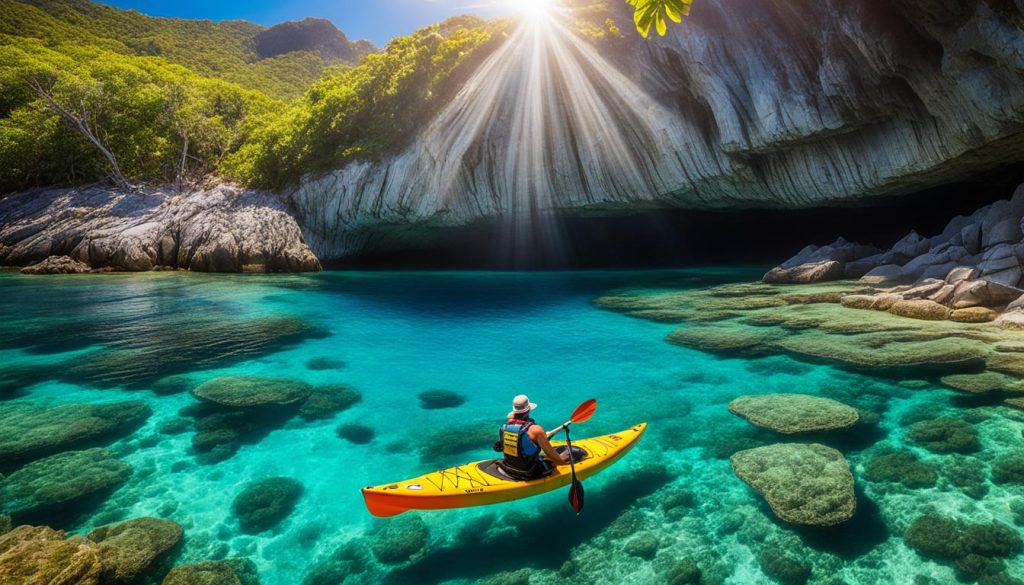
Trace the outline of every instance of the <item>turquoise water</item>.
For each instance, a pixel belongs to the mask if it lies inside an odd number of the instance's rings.
[[[666,583],[679,560],[694,560],[708,583],[769,583],[761,558],[766,550],[782,551],[811,568],[811,583],[912,583],[920,575],[951,583],[950,567],[923,559],[902,543],[901,533],[909,521],[929,509],[1012,525],[1011,500],[1019,495],[993,485],[984,499],[971,498],[946,484],[924,490],[894,490],[860,478],[866,454],[882,445],[902,446],[901,419],[910,412],[955,412],[964,406],[933,382],[877,378],[776,356],[754,360],[721,358],[667,344],[663,337],[674,328],[593,308],[591,299],[618,287],[665,284],[697,287],[756,278],[757,270],[721,268],[679,271],[579,273],[332,273],[280,276],[210,276],[172,273],[35,277],[0,272],[0,311],[3,315],[0,376],[10,402],[44,405],[144,400],[154,412],[142,428],[110,445],[135,470],[132,478],[105,501],[54,522],[73,532],[141,515],[170,518],[185,527],[186,539],[178,563],[243,556],[256,562],[264,585],[300,584],[313,567],[350,554],[363,559],[349,566],[350,582],[469,583],[528,566],[534,583]],[[622,462],[587,482],[587,509],[574,517],[562,491],[500,506],[422,514],[429,538],[409,562],[385,565],[366,552],[391,520],[375,520],[365,510],[358,488],[420,474],[437,467],[490,456],[480,430],[499,425],[516,393],[526,393],[541,406],[535,414],[541,424],[554,427],[585,397],[599,399],[598,415],[575,432],[581,436],[615,431],[644,420],[651,423],[646,437]],[[828,531],[795,530],[776,521],[763,501],[732,474],[727,457],[737,447],[778,441],[728,413],[725,405],[739,394],[798,392],[828,396],[881,415],[877,431],[832,443],[850,459],[861,495],[858,514],[847,527]],[[184,374],[195,382],[235,374],[291,377],[316,385],[345,383],[361,391],[363,401],[328,420],[309,422],[295,416],[216,464],[199,461],[191,447],[192,432],[170,435],[159,430],[197,400],[187,392],[161,396],[150,391],[156,381],[168,374]],[[276,528],[255,536],[241,533],[230,503],[247,481],[283,475],[301,481],[305,490],[294,512]],[[1024,424],[992,415],[975,424],[989,453],[1015,447]],[[448,389],[467,397],[463,406],[424,411],[416,395],[430,389]],[[374,440],[358,445],[338,437],[334,429],[347,422],[372,427]],[[334,369],[310,369],[314,358],[339,360]],[[1024,563],[1011,559],[1008,572],[1024,576]],[[655,553],[639,551],[638,538],[654,544]],[[941,462],[940,457],[921,451],[922,460]]]

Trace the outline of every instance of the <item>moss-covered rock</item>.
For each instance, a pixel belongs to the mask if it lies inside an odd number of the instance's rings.
[[[892,452],[883,453],[870,458],[865,467],[865,479],[874,482],[886,482],[899,483],[911,489],[933,487],[937,482],[938,474],[932,466],[920,461],[916,455],[909,451],[904,450]]]
[[[1016,394],[1024,392],[1024,385],[1020,380],[1007,375],[996,372],[983,372],[970,374],[956,374],[942,377],[941,382],[945,385],[956,390],[972,394],[982,394],[1005,393]]]
[[[261,377],[257,376],[226,376],[209,380],[192,390],[192,394],[202,401],[224,407],[243,408],[266,406],[271,405],[280,406],[300,403],[306,400],[311,392],[311,387],[303,382],[286,378]]]
[[[912,424],[907,430],[907,441],[936,453],[972,453],[978,451],[981,446],[977,436],[977,431],[969,424],[963,420],[949,417],[941,417]]]
[[[419,516],[413,515],[405,515],[385,521],[382,528],[372,536],[371,552],[378,561],[385,564],[398,564],[403,563],[423,554],[430,538],[429,529]]]
[[[365,572],[370,561],[367,557],[368,553],[360,540],[355,540],[344,544],[335,550],[325,558],[318,561],[316,565],[309,570],[303,580],[303,585],[337,585],[344,582],[348,579],[353,580],[359,575]]]
[[[189,392],[198,385],[197,383],[189,377],[181,375],[167,376],[158,380],[151,385],[150,389],[154,394],[161,395],[171,395]]]
[[[777,444],[737,452],[730,460],[734,473],[764,497],[775,514],[781,519],[794,524],[817,526],[831,526],[845,522],[852,517],[856,509],[853,477],[847,461],[839,451],[819,444]]]
[[[347,440],[352,443],[360,445],[369,443],[375,438],[375,431],[370,427],[357,423],[347,423],[340,425],[336,430],[337,437]]]
[[[336,414],[350,408],[362,400],[362,394],[356,389],[346,384],[334,384],[314,388],[308,397],[299,408],[299,414],[305,419],[310,421],[331,418]]]
[[[950,315],[950,309],[940,304],[930,300],[924,299],[917,299],[915,300],[903,300],[893,303],[888,310],[891,314],[903,317],[925,320],[934,320],[936,321],[948,319]]]
[[[691,559],[687,558],[678,560],[669,565],[665,572],[665,580],[667,585],[700,585],[702,576],[699,566]]]
[[[420,407],[427,410],[444,409],[457,407],[462,405],[466,401],[465,397],[451,390],[439,389],[433,389],[422,392],[418,396],[420,403]]]
[[[254,534],[273,528],[291,514],[303,491],[303,485],[296,480],[285,477],[273,477],[248,483],[232,502],[232,513],[237,519],[243,532]]]
[[[421,461],[426,464],[435,465],[447,463],[459,463],[465,460],[464,456],[468,453],[477,452],[485,456],[493,453],[492,447],[498,438],[498,426],[491,422],[480,422],[461,425],[454,429],[447,429],[430,434],[422,444],[419,451]],[[455,461],[456,457],[462,461]]]
[[[0,515],[0,535],[4,534],[12,529],[13,525],[10,516],[6,515]]]
[[[648,531],[644,531],[639,533],[629,540],[625,545],[624,550],[627,554],[647,560],[653,559],[657,554],[660,544],[658,538],[652,533]]]
[[[103,568],[101,552],[98,545],[84,538],[78,537],[65,540],[64,533],[44,526],[39,527],[23,525],[0,535],[0,583],[15,585],[103,585]]]
[[[104,583],[113,584],[133,584],[152,572],[182,541],[183,529],[174,521],[151,518],[139,518],[120,523],[103,526],[88,533],[87,538],[98,544],[103,558],[103,573]]]
[[[250,559],[229,559],[217,561],[209,561],[179,566],[171,570],[163,581],[161,585],[259,585],[259,579],[255,564]]]
[[[129,464],[117,459],[111,451],[103,448],[94,448],[89,450],[68,452],[50,456],[31,463],[0,480],[0,499],[4,504],[5,510],[17,520],[26,521],[57,515],[71,517],[82,507],[105,495],[128,480],[133,470]]]
[[[102,442],[107,442],[135,431],[148,419],[153,412],[145,403],[138,401],[104,404],[67,404],[49,408],[27,404],[14,404],[0,405],[0,463],[0,467],[31,461],[72,448],[80,448]]]
[[[180,414],[193,417],[196,433],[192,439],[192,446],[201,463],[216,463],[232,457],[245,444],[257,443],[273,430],[280,428],[296,414],[296,405],[276,406],[230,409],[211,404],[199,403],[181,410]]]
[[[1024,450],[1016,450],[1001,455],[994,459],[991,466],[991,475],[993,483],[1004,485],[1015,485],[1024,486]]]
[[[501,572],[483,581],[480,585],[529,585],[531,572],[530,569],[522,569],[515,571],[507,571]]]
[[[733,324],[727,325],[710,325],[688,326],[675,330],[666,337],[668,342],[688,348],[714,353],[746,355],[764,354],[769,349],[766,344],[779,336],[776,332],[768,328],[751,327]]]
[[[753,424],[783,434],[798,434],[846,429],[856,424],[859,418],[858,410],[833,400],[820,397],[798,394],[743,395],[729,403],[729,411],[746,419]]]
[[[975,458],[958,455],[950,455],[945,460],[943,468],[943,479],[969,497],[980,500],[988,493],[989,489],[985,479],[985,467],[982,461]]]

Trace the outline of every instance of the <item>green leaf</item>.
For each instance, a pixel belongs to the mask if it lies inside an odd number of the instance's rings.
[[[661,37],[667,33],[668,27],[667,20],[677,23],[681,22],[683,17],[689,15],[692,0],[625,0],[629,5],[634,7],[634,20],[637,30],[644,38],[648,38],[652,25]]]

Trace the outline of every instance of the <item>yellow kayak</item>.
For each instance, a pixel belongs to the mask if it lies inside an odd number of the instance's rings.
[[[494,504],[539,495],[568,485],[571,479],[569,466],[559,466],[546,476],[528,481],[517,481],[507,477],[496,465],[497,459],[488,459],[440,470],[407,480],[363,488],[362,492],[368,509],[374,516],[389,517],[411,510],[437,510]],[[574,463],[578,479],[585,479],[603,470],[619,459],[635,445],[646,429],[646,422],[617,433],[573,441],[573,451],[582,450],[585,455]],[[553,447],[563,445],[553,441]]]

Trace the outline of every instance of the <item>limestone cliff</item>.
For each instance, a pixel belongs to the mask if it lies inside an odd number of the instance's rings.
[[[151,190],[123,193],[96,187],[81,189],[55,189],[22,193],[0,200],[0,265],[24,265],[40,263],[26,272],[81,272],[88,268],[141,271],[163,268],[176,268],[215,272],[291,272],[320,270],[320,263],[304,242],[299,228],[279,196],[221,185],[211,189],[182,194]]]
[[[544,174],[549,197],[522,186],[522,167],[507,162],[523,155],[514,122],[519,94],[514,76],[488,106],[488,126],[447,142],[435,142],[446,127],[462,123],[487,93],[470,83],[405,151],[377,162],[353,163],[325,176],[309,177],[291,195],[307,240],[319,257],[337,257],[426,237],[429,231],[483,219],[542,217],[551,213],[608,214],[643,207],[727,208],[820,206],[901,193],[962,178],[992,167],[1024,160],[1024,2],[1011,0],[703,0],[695,2],[692,16],[663,39],[636,40],[630,48],[604,58],[617,62],[592,73],[595,99],[602,101],[607,135],[593,141],[628,151],[630,172],[619,172],[607,155],[587,159],[588,126],[569,115],[551,133],[570,137],[567,148],[554,148],[552,138],[529,154]],[[569,70],[556,66],[555,93],[567,101],[574,99]],[[623,100],[615,89],[637,87],[635,99]]]

